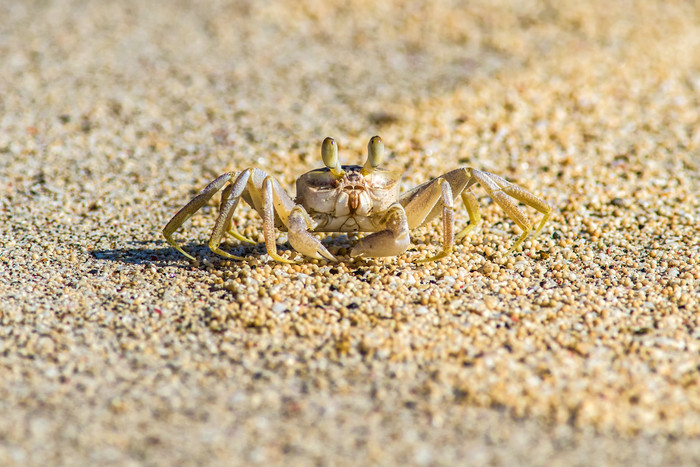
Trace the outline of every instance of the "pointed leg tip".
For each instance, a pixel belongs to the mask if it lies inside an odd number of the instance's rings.
[[[522,250],[522,243],[524,242],[516,242],[504,255],[504,256],[508,256],[515,253],[523,251]]]
[[[298,263],[294,260],[288,259],[276,253],[268,252],[268,255],[273,259],[278,262],[284,263],[287,264],[294,264]]]
[[[257,245],[257,242],[254,241],[242,235],[238,238],[238,239],[243,242],[248,243],[252,245]]]
[[[420,264],[437,261],[442,259],[448,256],[452,253],[451,249],[447,251],[442,251],[442,252],[434,256],[427,258],[420,259],[415,261],[416,263]]]
[[[195,262],[199,261],[196,258],[185,251],[178,245],[168,239],[168,241],[173,248],[184,256],[191,261]]]
[[[240,261],[244,261],[244,258],[242,257],[230,254],[224,251],[219,248],[215,248],[210,246],[210,250],[214,253],[219,255],[225,258]]]

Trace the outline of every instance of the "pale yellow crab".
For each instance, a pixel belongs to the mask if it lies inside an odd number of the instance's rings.
[[[443,240],[442,252],[421,261],[439,260],[452,252],[455,239],[460,239],[482,222],[479,207],[471,186],[479,183],[490,196],[523,231],[510,251],[521,245],[532,229],[532,225],[516,204],[516,200],[542,213],[543,217],[535,232],[535,236],[541,231],[553,210],[548,203],[497,175],[467,167],[453,170],[399,195],[398,174],[379,168],[384,158],[384,146],[380,136],[373,136],[368,143],[368,158],[364,166],[340,165],[337,144],[331,137],[323,140],[321,152],[325,168],[315,169],[298,178],[296,199],[291,198],[277,180],[258,168],[249,168],[239,173],[227,172],[215,179],[173,217],[162,231],[166,240],[178,251],[194,261],[172,238],[172,234],[228,182],[222,193],[219,212],[209,242],[210,250],[226,258],[244,260],[220,249],[220,242],[227,232],[239,240],[254,243],[237,232],[233,227],[231,219],[240,199],[244,199],[262,218],[265,243],[268,254],[277,261],[292,262],[277,253],[275,228],[288,231],[288,241],[296,251],[313,258],[338,261],[311,232],[373,232],[357,242],[350,252],[351,256],[380,257],[401,255],[410,245],[410,230],[421,226],[442,212]],[[468,212],[470,223],[454,236],[454,203],[460,195]]]

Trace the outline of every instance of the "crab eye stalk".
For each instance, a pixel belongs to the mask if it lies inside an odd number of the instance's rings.
[[[383,162],[385,154],[385,149],[382,140],[379,136],[373,136],[368,143],[368,158],[362,169],[363,176],[371,173]]]
[[[331,172],[334,176],[339,177],[344,175],[344,172],[341,167],[338,156],[338,148],[337,144],[333,138],[328,137],[323,140],[321,151],[324,164]]]

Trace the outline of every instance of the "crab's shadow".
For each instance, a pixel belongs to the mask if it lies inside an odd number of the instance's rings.
[[[97,260],[113,261],[139,265],[151,264],[162,266],[189,267],[193,262],[183,262],[183,255],[163,240],[153,240],[151,241],[133,241],[128,243],[135,245],[135,248],[95,249],[90,251],[90,255]],[[225,244],[225,251],[237,256],[249,258],[257,258],[266,254],[265,243],[259,243],[255,245],[235,245]],[[211,252],[207,244],[203,243],[190,242],[182,246],[187,252],[199,260],[216,258],[218,260],[226,260]],[[323,244],[327,246],[342,247],[348,247],[350,242],[347,236],[343,235],[337,237],[324,239]],[[292,249],[288,242],[277,245],[279,252]],[[163,247],[143,248],[147,245],[161,245]]]
[[[181,266],[179,259],[184,258],[178,251],[171,247],[164,241],[157,240],[152,241],[133,241],[128,243],[136,245],[132,248],[94,249],[89,252],[94,259],[102,261],[110,261],[141,265],[152,264],[162,266]],[[184,247],[192,254],[201,257],[209,251],[205,244],[200,244],[191,242]],[[163,247],[146,248],[145,245],[163,245]]]

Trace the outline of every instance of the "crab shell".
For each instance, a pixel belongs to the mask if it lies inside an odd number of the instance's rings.
[[[376,230],[376,225],[371,218],[372,214],[384,212],[399,199],[399,186],[397,173],[382,169],[375,169],[371,174],[362,175],[363,167],[356,165],[342,165],[344,174],[340,179],[332,173],[329,168],[322,168],[310,171],[299,177],[296,184],[297,192],[296,202],[304,207],[311,217],[318,221],[315,231],[328,232],[368,232]]]

